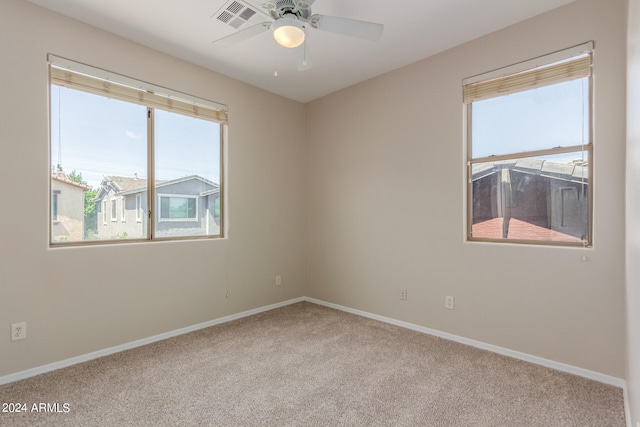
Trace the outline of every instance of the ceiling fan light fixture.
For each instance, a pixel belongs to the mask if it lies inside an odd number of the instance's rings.
[[[304,26],[298,19],[285,17],[277,20],[272,25],[274,37],[277,43],[286,48],[294,48],[299,46],[304,42],[305,38]]]

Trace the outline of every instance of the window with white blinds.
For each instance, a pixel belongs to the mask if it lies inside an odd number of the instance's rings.
[[[139,81],[117,74],[50,55],[49,57],[50,65],[51,83],[54,84],[145,106],[178,113],[226,124],[227,120],[226,107],[215,103]]]
[[[222,237],[224,233],[224,139],[226,135],[227,110],[224,105],[51,55],[49,59],[50,93],[50,108],[51,180],[55,177],[57,185],[69,185],[77,196],[61,209],[60,202],[50,208],[52,218],[57,213],[55,224],[50,227],[50,245],[55,246],[104,243]]]
[[[592,137],[592,68],[593,42],[582,45],[466,79],[463,83],[463,101],[466,105],[467,125],[467,240],[576,246],[592,246],[592,168],[593,160]]]
[[[581,78],[589,77],[591,73],[591,57],[589,53],[584,55],[558,63],[522,72],[475,83],[471,83],[464,86],[464,102],[468,103],[499,96],[503,96],[512,93],[529,90],[541,87]]]

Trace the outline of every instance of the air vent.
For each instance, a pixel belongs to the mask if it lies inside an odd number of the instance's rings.
[[[292,9],[295,8],[295,4],[293,0],[277,0],[276,3],[276,9],[288,8]]]
[[[236,1],[233,1],[227,8],[226,10],[233,14],[239,14],[244,8],[244,6],[240,3]]]
[[[224,11],[216,18],[219,20],[225,23],[228,23],[234,16],[234,15],[226,11]]]
[[[248,21],[252,16],[256,14],[256,11],[252,9],[248,8],[245,8],[239,15],[240,18],[246,21]]]
[[[256,8],[238,0],[231,0],[221,7],[214,15],[218,21],[222,22],[236,29],[239,29],[248,23],[252,24],[256,24],[264,21],[268,17],[264,14],[259,12]]]

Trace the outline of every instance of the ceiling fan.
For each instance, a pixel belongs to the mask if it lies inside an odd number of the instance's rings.
[[[229,47],[269,30],[273,31],[275,41],[282,46],[292,49],[297,61],[297,67],[301,71],[311,68],[313,64],[309,57],[306,40],[307,29],[312,28],[373,41],[379,39],[385,27],[381,24],[326,15],[312,14],[311,6],[316,0],[269,0],[261,5],[273,20],[260,23],[241,30],[213,42],[214,46]]]

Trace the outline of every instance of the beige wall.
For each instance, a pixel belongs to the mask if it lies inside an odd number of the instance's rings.
[[[3,83],[3,100],[0,104],[0,146],[4,157],[0,190],[4,198],[22,209],[0,209],[0,231],[2,250],[0,270],[0,376],[39,366],[232,314],[304,295],[304,110],[303,105],[259,90],[39,8],[23,0],[0,0],[0,73]],[[229,105],[229,239],[77,248],[48,249],[49,162],[48,157],[47,52]],[[8,333],[10,323],[27,321],[28,340],[10,343]],[[272,112],[288,118],[286,134],[281,132]],[[275,275],[282,274],[283,285],[275,288]]]
[[[625,0],[582,0],[382,76],[307,104],[308,219],[307,283],[309,296],[625,379],[624,228],[625,83]],[[464,243],[464,175],[462,83],[464,78],[591,40],[596,41],[595,64],[594,249]],[[455,311],[444,310],[445,295],[456,297]],[[408,301],[400,301],[399,289],[408,288]]]
[[[22,0],[0,0],[0,50],[5,102],[0,103],[1,145],[6,158],[2,177],[21,176],[21,187],[1,179],[2,196],[25,208],[20,211],[0,209],[0,233],[3,237],[0,276],[0,326],[27,320],[29,339],[13,343],[0,337],[0,376],[300,296],[306,295],[618,377],[625,378],[624,231],[624,206],[624,122],[625,0],[583,0],[303,106],[221,76],[36,7]],[[229,174],[229,239],[77,248],[48,249],[48,191],[47,82],[46,53],[51,53],[226,104],[230,107]],[[464,169],[461,81],[466,77],[587,41],[595,40],[595,245],[593,250],[464,243]],[[287,134],[281,133],[272,112],[289,117]],[[444,295],[456,296],[456,311],[444,310]],[[408,288],[408,302],[399,301],[399,289]],[[283,286],[274,287],[274,275],[282,274]],[[637,343],[629,356],[638,356]]]
[[[627,93],[627,242],[627,344],[627,382],[632,422],[640,423],[640,245],[640,195],[637,190],[640,186],[640,53],[640,0],[628,0],[628,34]]]

